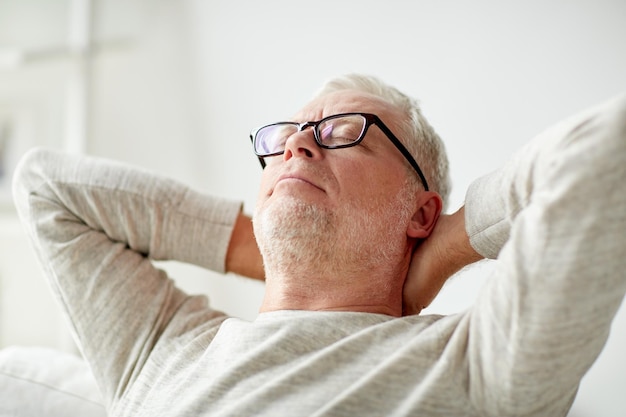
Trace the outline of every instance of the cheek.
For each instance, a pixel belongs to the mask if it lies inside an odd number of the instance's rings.
[[[403,169],[399,170],[395,168],[392,164],[386,164],[369,161],[369,163],[350,164],[346,170],[342,170],[341,175],[341,181],[345,191],[352,195],[359,196],[364,199],[371,199],[388,198],[390,193],[395,194],[395,191],[405,183],[406,174]]]
[[[275,180],[277,174],[274,173],[275,170],[268,164],[263,171],[261,175],[259,186],[259,192],[258,197],[263,198],[269,196],[271,193],[272,188],[272,184],[274,184]]]
[[[271,189],[269,186],[270,182],[268,180],[264,180],[265,176],[264,174],[260,183],[256,201],[255,206],[255,217],[257,211],[262,209],[266,204],[271,195]]]
[[[342,189],[340,193],[341,199],[345,204],[346,209],[350,212],[354,213],[364,211],[370,211],[383,202],[386,198],[387,193],[390,191],[388,186],[378,177],[372,173],[367,171],[367,167],[355,167],[355,169],[341,176],[339,180]]]

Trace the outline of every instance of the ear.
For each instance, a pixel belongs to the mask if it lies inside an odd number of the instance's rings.
[[[431,233],[441,213],[443,204],[441,196],[437,193],[432,191],[421,192],[417,199],[416,210],[412,217],[407,230],[407,237],[422,239],[428,237]]]

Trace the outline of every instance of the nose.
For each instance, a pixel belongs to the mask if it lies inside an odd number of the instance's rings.
[[[322,148],[319,147],[315,140],[313,129],[308,129],[304,128],[289,137],[285,143],[285,148],[283,156],[283,160],[286,161],[294,157],[310,158],[315,159],[322,157]]]

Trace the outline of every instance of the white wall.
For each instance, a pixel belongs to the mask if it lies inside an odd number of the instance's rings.
[[[452,209],[462,204],[465,189],[473,179],[497,167],[517,148],[553,122],[626,89],[626,2],[619,0],[571,0],[502,2],[497,0],[445,1],[360,0],[301,2],[285,0],[185,0],[136,1],[110,0],[96,4],[96,40],[108,45],[94,55],[91,113],[87,149],[90,153],[126,160],[170,175],[208,192],[243,200],[248,213],[253,207],[261,170],[249,146],[248,131],[255,126],[287,117],[305,103],[323,80],[339,73],[356,71],[377,75],[420,99],[426,114],[447,144],[451,162],[454,188],[450,203]],[[571,416],[622,416],[626,408],[626,359],[626,313],[622,307],[614,323],[614,330],[601,357],[585,378]],[[237,277],[222,278],[185,265],[168,266],[188,290],[209,291],[216,305],[238,316],[254,318],[263,286]],[[451,281],[428,312],[446,313],[460,310],[470,304],[490,266],[486,263],[475,267]],[[25,334],[34,330],[29,327],[20,336],[14,331],[10,340],[28,339]],[[28,261],[28,251],[20,251],[20,265]]]

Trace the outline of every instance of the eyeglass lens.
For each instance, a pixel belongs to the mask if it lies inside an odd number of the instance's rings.
[[[319,145],[326,148],[334,148],[348,146],[358,141],[361,137],[366,126],[366,119],[361,115],[342,115],[328,117],[313,125],[315,138]],[[286,142],[289,137],[297,132],[306,128],[307,124],[302,125],[295,123],[278,123],[263,127],[256,132],[254,143],[256,153],[260,155],[270,155],[280,153],[284,151]]]

